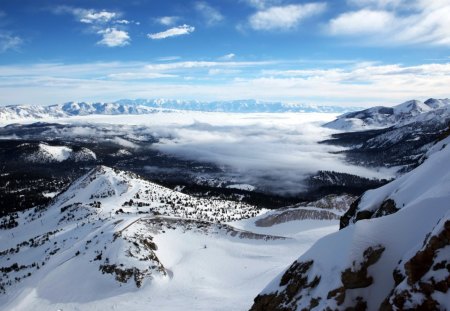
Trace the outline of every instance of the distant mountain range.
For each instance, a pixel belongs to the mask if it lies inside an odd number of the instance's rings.
[[[138,99],[134,100],[124,99],[116,102],[118,103],[128,105],[139,105],[154,108],[195,111],[218,112],[241,113],[273,113],[296,112],[305,112],[340,113],[357,110],[357,107],[327,106],[320,106],[304,104],[298,104],[278,102],[272,102],[260,101],[252,99],[244,100],[216,101],[207,102],[205,101],[186,101],[178,100],[156,99]]]
[[[393,126],[399,127],[411,123],[419,121],[435,120],[438,121],[450,115],[450,99],[436,99],[430,98],[424,102],[413,100],[407,101],[399,105],[392,107],[386,107],[380,106],[358,111],[350,112],[343,114],[333,121],[324,125],[326,127],[341,130],[350,131],[383,128]]]
[[[62,118],[74,116],[97,115],[114,115],[131,114],[136,115],[149,114],[159,112],[170,112],[175,110],[188,111],[220,112],[235,113],[273,113],[296,112],[311,112],[342,113],[356,110],[357,108],[334,106],[317,106],[301,104],[292,104],[277,102],[264,102],[253,100],[219,101],[211,102],[188,101],[157,99],[148,100],[146,99],[140,99],[132,100],[124,99],[111,103],[106,103],[70,102],[61,104],[45,106],[33,105],[15,105],[0,107],[0,121],[17,121],[31,119]]]

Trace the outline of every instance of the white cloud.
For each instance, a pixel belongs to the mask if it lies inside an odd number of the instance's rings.
[[[329,31],[331,34],[348,35],[370,34],[384,32],[390,27],[395,20],[395,17],[392,13],[384,11],[360,10],[361,11],[350,12],[342,14],[336,18],[331,20],[329,24]]]
[[[278,6],[270,7],[270,8],[259,11],[249,17],[249,23],[250,27],[256,30],[286,30],[294,28],[303,20],[314,15],[322,13],[326,8],[326,3],[307,3],[309,4]]]
[[[364,0],[350,2],[362,8],[358,10],[344,13],[331,20],[328,25],[328,34],[341,36],[352,35],[361,35],[360,42],[376,45],[389,45],[422,44],[450,46],[450,7],[450,1],[446,0],[427,1],[423,0],[400,1]]]
[[[101,45],[104,45],[110,47],[117,47],[124,46],[129,44],[131,39],[130,39],[129,35],[126,31],[115,29],[117,28],[109,28],[102,30],[98,31],[98,34],[101,34],[103,38],[99,41],[97,43]]]
[[[130,44],[131,40],[129,33],[125,30],[127,26],[125,25],[134,24],[139,25],[139,22],[123,19],[118,19],[123,15],[119,12],[114,12],[103,10],[99,10],[79,8],[68,6],[58,6],[51,10],[56,14],[71,14],[81,23],[88,25],[89,32],[97,34],[102,36],[102,39],[97,42],[98,45],[102,45],[110,47],[116,47],[128,45]]]
[[[156,19],[156,22],[162,25],[167,26],[171,26],[175,24],[180,18],[177,16],[164,16]]]
[[[260,62],[240,62],[222,61],[218,62],[214,61],[183,61],[181,62],[173,62],[161,64],[150,64],[145,66],[148,70],[163,71],[167,71],[180,70],[200,68],[227,67],[227,68],[246,67],[250,67],[267,65],[273,62],[266,62],[262,61]]]
[[[196,1],[195,8],[203,17],[208,25],[211,26],[216,24],[220,22],[224,19],[223,15],[215,8],[214,8],[207,3],[205,2],[197,2]]]
[[[105,23],[110,21],[116,17],[117,13],[113,12],[101,11],[97,12],[93,10],[89,10],[80,16],[80,22],[89,24],[96,23]]]
[[[79,22],[87,24],[103,24],[107,23],[120,16],[120,14],[116,12],[110,12],[105,10],[97,11],[99,10],[90,9],[78,8],[62,5],[64,6],[58,6],[51,10],[56,14],[70,14],[77,18]]]
[[[0,32],[0,53],[3,53],[9,50],[16,50],[23,44],[23,40],[18,36],[15,36],[5,32]]]
[[[174,27],[162,32],[150,34],[147,35],[148,38],[153,39],[163,39],[175,36],[186,35],[191,33],[195,31],[195,27],[184,24],[180,26]]]
[[[219,58],[221,60],[230,60],[234,58],[235,58],[236,55],[234,53],[230,53],[225,55],[224,55]]]

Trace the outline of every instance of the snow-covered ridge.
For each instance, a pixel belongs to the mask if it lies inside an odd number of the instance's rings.
[[[61,104],[45,106],[33,105],[16,105],[0,107],[0,122],[17,121],[23,120],[53,118],[65,118],[74,116],[97,115],[136,115],[149,114],[159,112],[169,112],[177,110],[216,112],[251,113],[262,112],[272,113],[279,112],[316,112],[341,113],[358,109],[335,106],[315,106],[303,104],[293,104],[277,102],[265,102],[253,100],[219,101],[211,102],[190,101],[155,99],[150,100],[144,99],[130,100],[124,99],[116,102],[108,103],[70,102]]]
[[[357,216],[348,220],[349,225],[338,232],[321,239],[286,270],[270,283],[255,300],[252,310],[360,310],[448,310],[450,306],[450,207],[448,203],[450,199],[450,165],[448,160],[450,156],[449,137],[434,146],[427,154],[427,158],[420,166],[385,186],[366,192],[361,199],[353,204]]]
[[[61,162],[69,160],[74,162],[89,161],[93,161],[97,159],[96,154],[90,149],[83,147],[77,149],[79,150],[75,150],[70,147],[64,146],[59,146],[49,145],[45,143],[40,143],[37,145],[37,149],[29,153],[25,151],[24,160],[28,162],[37,163]],[[22,149],[27,149],[32,146],[27,143],[22,145]]]
[[[37,119],[35,120],[50,118],[65,118],[74,116],[97,115],[118,115],[141,114],[148,114],[161,111],[161,110],[143,106],[133,105],[127,105],[115,103],[98,103],[76,102],[70,102],[62,104],[45,106],[33,105],[16,105],[0,107],[0,122],[28,120]]]
[[[293,103],[275,102],[261,101],[252,99],[220,101],[197,101],[193,100],[189,101],[165,99],[136,99],[132,100],[128,99],[124,99],[117,101],[117,103],[131,105],[141,105],[154,108],[158,108],[180,110],[216,112],[241,113],[273,113],[296,112],[311,112],[342,113],[348,111],[354,111],[358,109],[357,107],[325,106]]]
[[[441,119],[450,116],[450,99],[435,99],[431,98],[423,102],[414,99],[393,107],[375,107],[359,111],[346,113],[340,116],[335,120],[324,125],[326,127],[341,130],[351,131],[390,127],[394,125],[398,127],[415,122],[429,120],[435,118]]]
[[[2,276],[0,283],[0,296],[23,282],[36,282],[35,276],[52,272],[50,279],[57,278],[58,285],[66,276],[77,281],[76,271],[83,271],[85,279],[83,283],[93,281],[111,288],[111,282],[132,283],[139,287],[148,279],[167,277],[169,273],[155,253],[158,247],[153,240],[154,236],[176,228],[182,230],[201,231],[206,234],[221,235],[238,239],[275,240],[284,238],[245,232],[219,222],[226,221],[234,221],[259,215],[262,211],[246,204],[230,201],[196,198],[177,192],[142,179],[137,175],[103,166],[98,166],[71,184],[66,190],[55,197],[48,206],[35,208],[21,213],[0,218],[0,228],[3,232],[0,236],[0,272]],[[86,291],[79,295],[88,295]],[[44,283],[44,287],[52,286]]]

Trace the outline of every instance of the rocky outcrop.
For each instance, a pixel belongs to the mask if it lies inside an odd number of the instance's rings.
[[[359,210],[359,206],[361,199],[361,197],[353,203],[350,207],[348,211],[340,218],[340,229],[347,227],[351,223],[355,223],[360,220],[376,218],[392,214],[399,210],[396,205],[395,201],[391,199],[387,199],[381,203],[379,207],[374,210]]]
[[[373,282],[373,277],[369,275],[368,268],[376,263],[381,257],[385,249],[382,245],[376,245],[367,248],[363,253],[363,257],[361,261],[354,261],[351,267],[341,271],[341,286],[331,290],[326,294],[314,291],[314,290],[321,282],[322,276],[314,273],[313,268],[314,261],[295,261],[286,271],[282,276],[279,283],[280,290],[271,293],[258,295],[254,301],[251,311],[260,311],[273,310],[278,311],[301,310],[312,310],[320,304],[331,310],[332,306],[336,306],[338,310],[367,310],[367,304],[361,296],[354,298],[347,298],[347,291],[351,289],[354,296],[355,290],[369,287]],[[308,301],[308,306],[302,309],[298,307],[299,300]]]
[[[380,309],[385,311],[410,309],[421,310],[443,310],[442,301],[450,299],[450,220],[446,220],[439,223],[437,232],[425,241],[425,245],[410,258],[401,262],[393,274],[395,282],[395,288],[387,299],[383,303]]]

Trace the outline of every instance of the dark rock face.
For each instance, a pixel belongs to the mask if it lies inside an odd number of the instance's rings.
[[[313,264],[313,261],[301,262],[295,261],[282,277],[279,286],[286,286],[285,291],[264,295],[260,295],[255,298],[254,303],[250,311],[266,311],[270,310],[277,311],[285,311],[296,310],[296,302],[302,298],[302,294],[306,294],[320,283],[320,277],[318,276],[314,277],[312,281],[308,283],[308,273]],[[310,302],[311,307],[318,304],[319,298],[313,298]]]
[[[373,278],[367,275],[367,271],[368,267],[376,263],[380,258],[385,249],[383,246],[379,245],[374,247],[370,247],[363,252],[364,259],[360,266],[359,270],[355,270],[354,267],[344,270],[341,275],[341,280],[343,284],[345,289],[351,289],[364,288],[370,286],[373,282]]]
[[[392,214],[399,210],[396,205],[395,201],[391,199],[385,200],[378,208],[373,211],[365,210],[359,212],[359,205],[362,197],[360,197],[352,204],[347,212],[341,217],[340,222],[340,229],[347,227],[351,223],[355,223],[360,220],[367,219],[376,218]]]
[[[398,268],[394,272],[395,288],[381,306],[380,310],[385,311],[396,310],[403,310],[407,308],[412,308],[416,310],[440,310],[442,309],[436,297],[440,295],[445,295],[448,299],[450,284],[450,253],[449,249],[450,243],[450,220],[445,220],[439,233],[427,239],[423,248],[414,255],[405,263],[400,263]],[[419,300],[412,298],[419,293],[424,298]]]
[[[313,261],[301,262],[295,261],[281,278],[279,286],[283,290],[268,294],[260,295],[255,298],[254,303],[250,311],[284,311],[297,310],[298,302],[302,299],[309,300],[309,306],[303,310],[310,310],[318,306],[320,302],[330,300],[329,305],[337,305],[339,310],[353,310],[358,311],[367,309],[367,304],[362,297],[358,297],[354,300],[346,302],[345,308],[344,303],[346,299],[346,291],[361,288],[365,288],[371,285],[373,281],[372,277],[368,275],[368,267],[374,264],[380,259],[385,249],[381,244],[367,248],[364,252],[362,261],[357,263],[353,262],[353,266],[341,272],[341,278],[342,286],[328,292],[326,296],[321,296],[313,291],[319,284],[321,280],[321,275],[311,275],[311,269],[313,265]]]
[[[374,213],[373,217],[375,218],[384,216],[392,214],[398,211],[399,210],[396,205],[395,201],[391,199],[388,199],[383,202],[378,210]]]
[[[362,197],[359,197],[358,199],[351,204],[349,209],[348,210],[340,219],[340,229],[342,229],[346,227],[350,224],[351,219],[355,216],[360,202]]]

